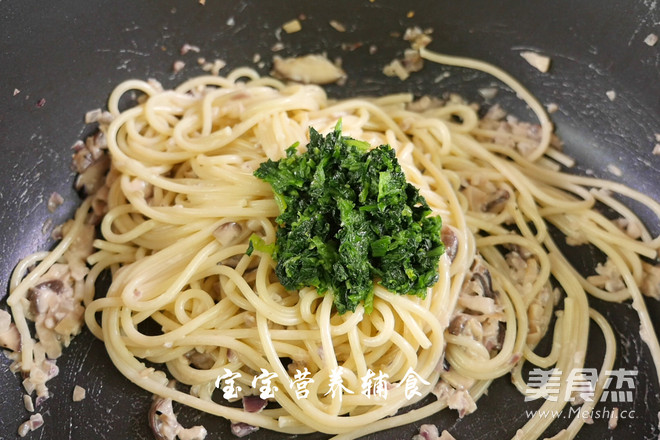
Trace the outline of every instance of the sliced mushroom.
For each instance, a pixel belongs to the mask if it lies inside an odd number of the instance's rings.
[[[488,270],[485,265],[481,264],[480,260],[476,260],[472,267],[473,273],[471,279],[479,283],[482,287],[483,295],[489,298],[495,299],[497,296],[497,292],[493,290],[492,282],[492,278]]]
[[[483,330],[480,322],[473,316],[461,313],[455,316],[452,320],[448,328],[449,332],[454,335],[462,335],[474,338],[475,340],[480,341],[483,335]]]
[[[223,246],[229,246],[236,243],[241,236],[244,228],[239,223],[235,222],[228,222],[219,226],[213,233],[214,236],[219,243]]]
[[[243,256],[244,255],[240,254],[239,255],[235,255],[226,259],[221,262],[222,265],[233,268],[236,268],[243,257]]]
[[[505,322],[500,321],[498,324],[498,339],[497,337],[498,344],[495,348],[498,350],[502,348],[506,334],[506,329],[507,327]]]
[[[506,331],[506,324],[495,317],[488,317],[482,322],[483,334],[483,340],[482,342],[488,351],[498,351],[501,349]]]
[[[452,228],[447,226],[443,226],[441,233],[441,238],[445,247],[445,252],[448,258],[453,262],[456,256],[458,249],[458,237]]]
[[[481,210],[484,212],[500,213],[503,208],[503,204],[510,199],[510,194],[507,190],[499,189],[496,193],[492,195],[490,199],[483,205],[482,204]]]

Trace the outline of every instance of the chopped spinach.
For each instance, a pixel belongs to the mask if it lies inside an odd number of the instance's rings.
[[[438,281],[438,262],[444,248],[441,238],[441,220],[439,216],[429,216],[431,211],[427,203],[414,186],[407,182],[392,148],[385,144],[371,150],[368,143],[341,135],[341,120],[333,132],[324,137],[311,127],[307,152],[297,154],[297,143],[287,149],[285,158],[277,161],[267,160],[253,174],[271,185],[281,213],[275,220],[279,226],[274,246],[265,244],[261,238],[254,236],[248,248],[248,255],[255,250],[271,253],[277,263],[276,274],[284,287],[290,291],[311,285],[321,294],[332,292],[337,312],[353,311],[362,301],[368,313],[372,310],[374,281],[393,292],[425,297],[426,289]]]

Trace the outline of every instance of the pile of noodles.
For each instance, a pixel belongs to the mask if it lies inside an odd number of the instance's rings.
[[[593,409],[615,360],[615,336],[603,317],[588,306],[588,295],[611,301],[632,300],[656,365],[660,364],[660,353],[639,288],[649,274],[642,257],[656,258],[660,239],[651,237],[638,218],[611,196],[612,191],[639,201],[660,215],[658,202],[613,182],[562,173],[559,166],[571,161],[553,145],[552,126],[538,102],[504,72],[478,61],[445,57],[422,50],[422,55],[430,60],[484,70],[507,82],[539,116],[541,125],[520,125],[501,116],[480,120],[474,107],[456,99],[414,101],[409,93],[331,101],[320,86],[289,84],[239,68],[226,77],[206,76],[192,79],[169,91],[147,82],[126,81],[113,90],[108,106],[113,121],[103,129],[111,164],[105,186],[83,204],[60,244],[24,279],[24,266],[14,280],[9,302],[23,339],[22,369],[30,369],[33,344],[25,324],[27,292],[66,252],[89,219],[90,205],[103,206],[101,233],[87,262],[92,267],[79,284],[88,328],[103,341],[114,364],[129,380],[150,392],[232,421],[293,435],[318,431],[354,438],[418,420],[449,406],[467,414],[492,380],[509,372],[523,394],[527,387],[521,373],[524,363],[563,372],[558,401],[546,400],[541,409],[561,409],[567,402],[567,374],[584,366],[591,319],[601,328],[607,344],[593,401],[581,403],[583,411]],[[448,251],[439,262],[439,280],[424,298],[396,295],[376,284],[373,312],[336,313],[330,294],[320,295],[312,288],[286,292],[274,275],[274,261],[266,253],[245,254],[250,234],[257,233],[268,243],[275,241],[275,218],[279,213],[270,186],[251,174],[264,160],[282,158],[290,144],[307,144],[309,126],[327,134],[341,118],[344,134],[376,145],[391,145],[409,182],[415,185],[444,224]],[[585,278],[568,262],[547,230],[552,224],[574,244],[589,243],[603,252],[622,287],[607,290],[593,278]],[[261,412],[249,412],[224,400],[222,382],[215,383],[229,372],[240,373],[235,383],[243,394],[260,394],[252,382],[264,372],[273,372],[273,402]],[[597,201],[608,205],[639,232],[634,237],[593,209]],[[519,429],[520,438],[537,438],[553,421],[538,415]],[[547,356],[536,355],[534,348],[549,326],[554,311],[553,348]],[[372,372],[386,378],[386,392],[364,391],[364,379]],[[106,295],[94,300],[96,278],[108,268],[113,278]],[[130,90],[145,94],[137,105],[120,112],[119,99]],[[304,398],[297,392],[296,373],[307,370],[310,378]],[[344,391],[330,395],[331,375],[339,370]],[[417,393],[407,394],[404,378],[411,372],[417,376]],[[565,434],[572,438],[585,420],[574,418]],[[168,387],[170,376],[185,387]]]

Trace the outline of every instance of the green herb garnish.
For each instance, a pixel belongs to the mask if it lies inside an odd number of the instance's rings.
[[[281,213],[276,219],[278,226],[275,245],[272,249],[256,236],[251,239],[247,254],[255,250],[269,252],[277,262],[276,274],[284,287],[290,291],[309,286],[316,287],[319,293],[332,292],[337,312],[353,311],[361,301],[368,313],[372,310],[374,281],[393,292],[425,297],[426,289],[438,281],[438,262],[444,248],[441,238],[441,219],[437,216],[430,217],[431,209],[416,188],[407,182],[392,148],[386,144],[370,150],[368,143],[341,135],[341,121],[333,132],[324,137],[311,127],[307,152],[297,154],[297,143],[288,148],[286,157],[278,161],[267,160],[254,172],[255,176],[271,184]]]

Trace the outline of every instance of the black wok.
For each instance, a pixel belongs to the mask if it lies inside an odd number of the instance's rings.
[[[0,147],[5,168],[0,174],[0,250],[1,299],[5,296],[11,270],[22,256],[53,246],[45,221],[57,225],[70,216],[80,199],[73,188],[70,145],[93,131],[81,120],[86,111],[103,105],[114,85],[127,78],[156,78],[168,87],[202,72],[196,56],[224,59],[230,68],[252,64],[255,52],[267,63],[259,71],[268,73],[278,27],[304,13],[303,31],[293,34],[282,33],[282,56],[326,52],[330,58],[341,57],[349,78],[345,85],[327,87],[331,97],[410,91],[418,95],[458,92],[479,102],[477,89],[498,83],[484,74],[430,65],[404,82],[381,74],[382,66],[401,54],[407,43],[390,35],[413,25],[434,28],[431,50],[481,59],[503,67],[529,88],[544,103],[556,103],[560,109],[552,117],[568,151],[579,162],[573,173],[588,173],[623,182],[660,200],[660,157],[651,153],[660,129],[660,44],[651,47],[643,42],[649,33],[660,34],[660,9],[651,0],[637,1],[431,1],[401,2],[378,0],[315,2],[298,0],[285,2],[208,0],[204,6],[195,1],[81,1],[0,0]],[[146,419],[152,397],[117,373],[101,343],[84,330],[58,362],[61,374],[48,384],[53,396],[39,408],[47,424],[28,438],[63,439],[151,439]],[[637,316],[628,304],[606,304],[593,300],[592,305],[608,317],[619,338],[616,368],[639,369],[632,402],[619,405],[636,413],[611,432],[602,417],[583,429],[578,438],[656,439],[659,433],[660,390],[647,347],[640,341]],[[444,412],[425,420],[450,431],[458,439],[511,438],[540,402],[525,404],[506,376],[493,384],[488,394],[478,401],[479,411],[460,420],[454,412]],[[8,371],[9,361],[0,355],[0,439],[15,438],[18,426],[30,416],[23,407],[20,378]],[[203,423],[210,432],[208,438],[229,438],[229,422],[185,408],[178,411],[184,425]],[[552,57],[551,71],[544,75],[527,64],[518,53],[531,48]],[[496,101],[525,120],[533,117],[514,95],[501,86]],[[409,438],[418,431],[419,423],[369,438]],[[51,215],[45,204],[53,190],[64,196],[65,204]],[[87,388],[87,398],[78,404],[70,401],[74,384]],[[632,205],[656,235],[660,229],[643,207]],[[596,256],[588,251],[574,255],[579,267],[587,267]],[[592,363],[602,354],[602,338],[592,337]],[[658,301],[648,301],[657,331],[660,321]],[[202,53],[179,54],[183,43],[198,45]],[[174,75],[171,66],[177,58],[186,61],[186,68]],[[289,438],[260,430],[249,438]],[[343,23],[348,30],[341,34],[328,24],[331,19]],[[622,169],[620,178],[606,171],[611,163]],[[452,74],[439,83],[433,80],[446,70]],[[351,51],[341,47],[359,42],[363,46]],[[605,95],[610,89],[617,93],[613,102]],[[378,51],[370,56],[368,46],[376,44]],[[567,426],[568,419],[561,419],[556,426]],[[327,438],[320,434],[308,438]]]

